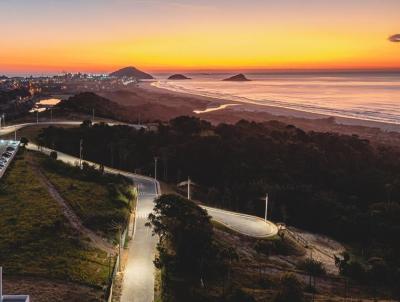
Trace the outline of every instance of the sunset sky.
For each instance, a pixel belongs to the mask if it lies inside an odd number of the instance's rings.
[[[59,72],[64,71],[107,72],[117,68],[132,65],[149,71],[166,70],[182,70],[308,68],[400,68],[400,43],[389,41],[388,37],[400,33],[400,0],[278,0],[249,0],[245,1],[227,0],[46,0],[0,0],[0,73]]]

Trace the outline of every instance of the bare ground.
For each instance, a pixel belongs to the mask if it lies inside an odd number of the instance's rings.
[[[115,254],[115,250],[114,246],[109,243],[101,237],[94,232],[84,226],[82,222],[65,200],[61,196],[53,185],[49,180],[42,172],[39,167],[31,156],[27,156],[27,160],[31,165],[38,178],[47,189],[49,193],[52,197],[59,205],[64,215],[70,223],[73,228],[74,228],[85,237],[89,238],[90,241],[93,246],[106,252],[111,255]]]
[[[95,302],[104,300],[104,294],[102,290],[70,282],[45,279],[36,277],[25,277],[5,276],[3,282],[3,290],[4,294],[30,294],[30,302],[62,302],[66,301],[73,302]]]
[[[280,277],[282,275],[289,272],[295,274],[305,287],[309,281],[309,276],[304,272],[297,268],[297,264],[301,261],[306,259],[310,256],[309,251],[302,254],[299,253],[287,255],[276,254],[269,257],[262,253],[258,253],[254,247],[256,240],[251,238],[224,231],[223,229],[215,229],[216,237],[217,240],[229,246],[234,246],[239,256],[239,261],[233,263],[233,283],[245,289],[255,297],[257,301],[269,301],[273,295]],[[344,296],[350,297],[355,301],[392,301],[383,298],[375,300],[375,297],[382,297],[383,293],[377,294],[371,289],[356,283],[347,281],[337,274],[336,268],[332,267],[332,262],[330,257],[326,257],[324,253],[336,253],[342,250],[342,245],[327,237],[296,230],[298,232],[319,249],[323,251],[322,255],[318,255],[318,251],[313,251],[313,258],[323,262],[327,270],[327,275],[316,279],[316,285],[317,293],[314,301],[344,301]]]

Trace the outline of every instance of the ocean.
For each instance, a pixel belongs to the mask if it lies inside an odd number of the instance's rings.
[[[378,73],[355,72],[351,73],[298,73],[294,74],[252,73],[246,73],[246,77],[252,80],[251,82],[227,82],[221,80],[233,75],[220,73],[209,74],[203,73],[186,74],[192,80],[171,81],[166,79],[166,75],[158,75],[158,81],[152,84],[155,86],[179,92],[183,92],[222,99],[227,101],[231,100],[244,103],[272,106],[331,116],[350,118],[395,124],[400,124],[400,73]]]

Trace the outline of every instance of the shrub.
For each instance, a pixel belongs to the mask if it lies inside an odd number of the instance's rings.
[[[305,299],[304,294],[302,289],[302,285],[299,280],[298,280],[294,274],[289,273],[284,275],[283,275],[280,280],[279,289],[273,299],[273,302],[301,302],[305,301]]]
[[[58,156],[58,153],[56,151],[52,151],[50,154],[50,158],[54,159],[52,160],[57,160]]]

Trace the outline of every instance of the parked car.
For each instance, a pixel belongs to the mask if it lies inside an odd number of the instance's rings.
[[[15,151],[15,148],[11,146],[8,146],[6,149],[6,151],[13,152],[11,151]]]

